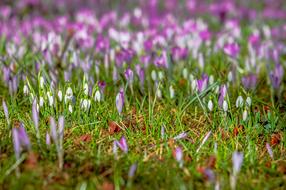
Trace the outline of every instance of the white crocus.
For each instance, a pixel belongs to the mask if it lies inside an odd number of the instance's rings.
[[[213,104],[212,100],[209,100],[208,103],[208,107],[209,111],[212,111],[213,109]]]
[[[152,80],[155,81],[157,80],[157,74],[155,70],[152,70],[151,75]]]
[[[41,96],[40,96],[39,101],[39,105],[41,108],[44,104],[44,98]]]
[[[243,104],[244,100],[243,100],[242,96],[238,96],[237,100],[236,101],[236,107],[238,108],[243,106]]]
[[[248,116],[248,114],[247,110],[244,110],[243,115],[242,114],[243,121],[247,121],[246,120]]]
[[[228,109],[228,105],[226,100],[224,100],[223,103],[223,109],[226,113]]]
[[[99,90],[96,90],[95,94],[94,99],[96,102],[100,102],[101,98],[101,94]]]
[[[63,97],[62,92],[60,89],[58,92],[58,98],[61,103],[62,100],[62,95]]]
[[[172,84],[169,88],[170,94],[170,98],[173,99],[175,95],[175,92],[173,87]]]
[[[73,94],[73,92],[71,88],[72,87],[68,87],[67,91],[66,89],[65,98],[65,102],[69,101],[67,100],[72,100]]]
[[[249,108],[251,106],[252,102],[251,98],[249,97],[247,97],[246,100],[246,104]]]
[[[70,106],[69,104],[68,109],[71,114],[73,111],[73,109],[71,105]]]
[[[23,88],[23,91],[24,95],[28,95],[29,94],[29,90],[27,85],[25,84]]]
[[[86,95],[88,95],[89,89],[88,85],[89,84],[85,83],[83,88],[85,96]]]

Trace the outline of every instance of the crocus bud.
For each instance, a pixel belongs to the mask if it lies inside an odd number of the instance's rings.
[[[180,167],[184,166],[183,165],[183,152],[181,148],[179,147],[178,147],[173,151],[173,155],[175,159],[176,159],[179,164]]]
[[[124,104],[124,92],[122,88],[121,88],[119,92],[116,97],[116,107],[118,111],[119,115],[120,113],[121,115],[122,111]]]
[[[73,109],[71,105],[69,103],[68,109],[71,114],[73,111]]]
[[[170,94],[170,98],[173,99],[175,95],[175,92],[173,87],[172,84],[169,88]]]
[[[210,111],[214,110],[213,109],[213,104],[212,100],[209,100],[208,105],[209,112]]]
[[[250,97],[247,97],[246,100],[246,106],[250,107],[252,103],[252,101]]]
[[[225,101],[224,99],[223,104],[223,109],[226,113],[228,109],[228,107],[227,101]]]
[[[46,136],[46,145],[49,147],[51,143],[51,141],[49,133],[47,131]]]
[[[236,107],[238,108],[243,106],[243,101],[244,101],[242,97],[243,96],[238,96],[237,100],[236,101]]]
[[[123,135],[119,141],[116,141],[116,145],[125,153],[129,152],[128,151],[128,145],[125,137]]]
[[[29,94],[29,90],[27,85],[25,84],[23,88],[23,91],[24,95],[28,95]]]
[[[61,103],[62,100],[62,95],[63,97],[62,92],[60,89],[58,92],[58,98]]]
[[[96,90],[94,97],[95,102],[100,102],[101,98],[101,94],[99,90]]]
[[[239,172],[242,165],[243,159],[243,153],[237,152],[235,151],[232,156],[233,172],[234,175],[237,175]]]
[[[247,110],[244,110],[242,118],[243,118],[243,121],[247,121],[246,120],[248,116],[248,114]]]

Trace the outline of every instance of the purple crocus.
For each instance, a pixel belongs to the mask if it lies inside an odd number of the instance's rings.
[[[137,163],[133,163],[135,164],[132,164],[129,170],[128,175],[129,178],[133,178],[137,169]]]
[[[116,105],[119,115],[120,113],[121,115],[122,111],[124,104],[124,92],[122,88],[121,88],[119,92],[116,97]]]
[[[31,146],[29,138],[24,127],[22,123],[21,123],[19,128],[13,128],[12,131],[13,142],[15,154],[17,161],[20,157],[20,153],[21,155],[22,150],[30,150]]]
[[[225,54],[226,54],[232,58],[237,58],[238,54],[239,54],[240,48],[238,44],[236,43],[229,43],[225,45],[223,49]]]
[[[206,89],[208,82],[208,77],[205,73],[202,77],[202,79],[197,80],[197,84],[198,90],[200,93]]]
[[[136,73],[138,76],[140,83],[141,87],[145,86],[144,85],[145,77],[145,72],[143,68],[139,65],[139,64],[135,66],[136,72]]]
[[[185,139],[187,137],[187,133],[185,132],[183,132],[173,138],[175,140]]]
[[[220,88],[220,93],[218,101],[220,107],[222,107],[223,103],[225,97],[227,92],[227,88],[226,85],[222,85]]]
[[[174,157],[177,161],[178,162],[180,167],[184,166],[183,165],[183,153],[182,148],[178,147],[173,151],[173,155]]]
[[[274,159],[274,155],[271,147],[268,142],[267,144],[266,142],[266,148],[268,152],[269,156],[270,154],[271,159]]]
[[[127,68],[124,74],[126,79],[130,85],[133,83],[134,77],[133,71],[129,68]]]
[[[118,147],[125,153],[129,152],[128,151],[128,147],[126,139],[123,135],[119,141],[116,140],[115,143],[116,147]]]
[[[250,89],[254,89],[256,87],[257,83],[257,76],[254,74],[251,73],[247,75],[242,78],[241,81],[245,89],[250,90]]]
[[[281,64],[276,64],[274,70],[273,69],[270,73],[270,77],[271,83],[274,89],[277,89],[275,90],[279,89],[280,86],[283,79],[284,74],[284,70]]]
[[[2,104],[2,105],[4,112],[5,117],[9,126],[10,123],[9,116],[9,113],[7,105],[5,101],[3,99]]]
[[[233,172],[233,174],[236,176],[239,172],[242,165],[243,159],[243,153],[235,151],[232,155]]]

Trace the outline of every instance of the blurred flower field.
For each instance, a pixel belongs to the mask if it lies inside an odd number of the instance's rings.
[[[0,189],[76,189],[81,190],[98,189],[102,190],[123,189],[233,189],[286,189],[286,97],[285,82],[286,52],[286,2],[282,0],[143,0],[4,0],[0,2],[0,98],[2,105],[0,109]]]

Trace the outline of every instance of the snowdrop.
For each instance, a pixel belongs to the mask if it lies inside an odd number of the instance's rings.
[[[183,78],[187,80],[188,78],[188,72],[187,68],[184,68],[182,72]]]
[[[72,87],[68,87],[65,94],[65,102],[69,101],[67,100],[72,100],[73,96],[73,92],[71,88]]]
[[[80,103],[81,108],[85,110],[86,111],[88,111],[90,109],[91,101],[88,99],[82,99]]]
[[[83,87],[84,94],[87,96],[89,91],[89,88],[87,83],[85,83]]]
[[[73,108],[72,105],[69,104],[68,109],[71,114],[73,112]]]
[[[152,80],[155,81],[157,80],[157,74],[155,70],[152,70],[151,75]]]
[[[52,107],[54,103],[54,98],[51,92],[47,92],[48,99],[49,105],[50,106]]]
[[[39,105],[41,108],[44,104],[44,98],[41,96],[40,96],[39,101]]]
[[[39,80],[39,84],[41,89],[45,88],[44,87],[44,84],[45,82],[43,77],[41,76]]]

